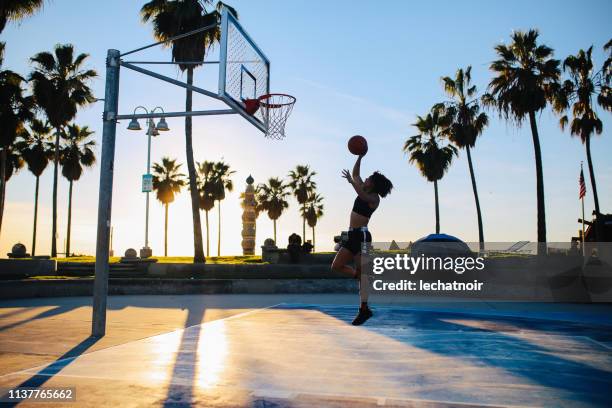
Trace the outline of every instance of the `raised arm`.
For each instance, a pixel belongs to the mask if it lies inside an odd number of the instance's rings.
[[[364,189],[364,183],[360,176],[360,167],[362,155],[357,160],[354,166],[352,174],[347,170],[343,170],[342,175],[353,187],[356,192],[360,198],[369,203],[377,205],[378,203],[378,195],[367,192]]]
[[[359,156],[356,161],[353,168],[352,174],[352,178],[355,182],[359,184],[363,184],[363,181],[360,176],[360,167],[361,161],[363,156]]]

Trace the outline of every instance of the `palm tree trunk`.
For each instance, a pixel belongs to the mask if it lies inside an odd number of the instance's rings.
[[[210,257],[210,244],[209,225],[209,210],[205,211],[206,231],[206,256],[209,257]]]
[[[545,254],[546,250],[546,227],[545,206],[544,189],[543,170],[539,138],[536,121],[535,112],[529,112],[529,117],[533,140],[536,168],[537,196],[537,237],[539,245],[538,246],[538,254]]]
[[[482,220],[481,211],[475,177],[471,155],[471,151],[469,145],[467,145],[466,148],[467,155],[469,168],[471,179],[475,202],[477,214],[478,228],[479,235],[480,251],[484,251],[484,240],[483,225]]]
[[[167,202],[165,205],[165,217],[164,236],[164,257],[168,257],[167,253],[168,235],[168,209],[169,205]]]
[[[192,209],[194,240],[194,263],[205,263],[202,238],[202,232],[199,207],[199,192],[197,186],[196,168],[195,167],[192,140],[192,116],[186,116],[185,121],[186,151]],[[187,89],[186,94],[186,112],[192,112],[192,90]],[[187,69],[187,83],[193,86],[193,67]]]
[[[69,188],[69,195],[68,214],[67,235],[66,240],[66,244],[65,255],[67,258],[70,254],[70,250],[71,228],[71,219],[72,201],[73,181],[70,181]]]
[[[1,231],[4,208],[4,205],[6,189],[6,171],[7,151],[4,147],[0,152],[0,231]]]
[[[35,193],[34,217],[33,226],[32,250],[31,251],[32,256],[35,256],[36,248],[36,244],[37,222],[38,205],[39,185],[39,177],[41,176],[36,176]]]
[[[277,227],[276,229],[277,224],[276,219],[273,220],[274,234],[274,239],[275,245],[279,246],[277,244]]]
[[[302,216],[303,220],[303,228],[302,243],[305,243],[306,241],[306,235],[305,228],[306,220],[305,215]],[[305,214],[305,206],[306,204],[304,202],[303,207],[303,214]]]
[[[3,13],[1,14],[0,15],[0,32],[1,34],[4,29],[8,20],[6,15]]]
[[[220,256],[221,236],[221,212],[220,199],[218,202],[218,251],[217,255],[218,257]]]
[[[314,254],[315,250],[315,228],[313,225],[312,230],[312,247],[313,245],[312,251]]]
[[[60,129],[56,127],[56,135],[54,157],[53,189],[52,198],[52,227],[51,250],[51,257],[53,258],[57,257],[57,244],[56,240],[57,236],[57,200],[58,178],[59,163],[60,145]]]
[[[440,218],[439,211],[438,192],[438,188],[437,181],[434,181],[435,204],[435,208],[436,226],[436,234],[440,234]]]
[[[587,135],[585,142],[586,151],[587,157],[587,161],[593,194],[595,210],[596,216],[598,221],[595,226],[595,240],[599,241],[601,236],[603,238],[602,224],[600,215],[600,211],[597,190],[591,153],[590,142],[590,135]]]

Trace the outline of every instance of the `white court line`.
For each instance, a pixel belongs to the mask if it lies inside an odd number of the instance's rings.
[[[184,328],[178,329],[163,333],[145,337],[124,343],[118,344],[75,356],[53,361],[53,362],[25,369],[5,374],[0,376],[0,379],[9,376],[23,374],[33,374],[29,371],[35,370],[39,370],[59,363],[73,360],[84,355],[94,353],[99,351],[106,350],[121,346],[127,344],[159,336],[163,336],[172,333],[180,332],[193,327],[200,326],[205,326],[216,322],[230,320],[235,318],[239,318],[268,309],[276,307],[284,304],[283,302],[261,308],[254,309],[223,318],[218,319],[203,323],[190,326]],[[46,376],[51,376],[60,375],[61,370],[53,374],[35,374],[33,375]],[[91,377],[82,377],[86,379]]]
[[[582,336],[594,343],[598,345],[599,346],[603,347],[608,350],[612,350],[612,347],[604,343],[598,341],[594,339],[587,336]]]

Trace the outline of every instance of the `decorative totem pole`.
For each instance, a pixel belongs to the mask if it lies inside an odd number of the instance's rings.
[[[256,223],[257,214],[256,210],[255,189],[253,185],[254,180],[250,174],[246,181],[247,185],[245,191],[242,195],[243,200],[242,203],[243,210],[242,219],[243,224],[242,233],[242,241],[243,255],[255,255]]]

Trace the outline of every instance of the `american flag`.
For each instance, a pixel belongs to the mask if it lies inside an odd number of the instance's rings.
[[[586,192],[586,187],[584,179],[583,171],[581,168],[581,171],[579,179],[579,199],[581,199],[585,196]]]

